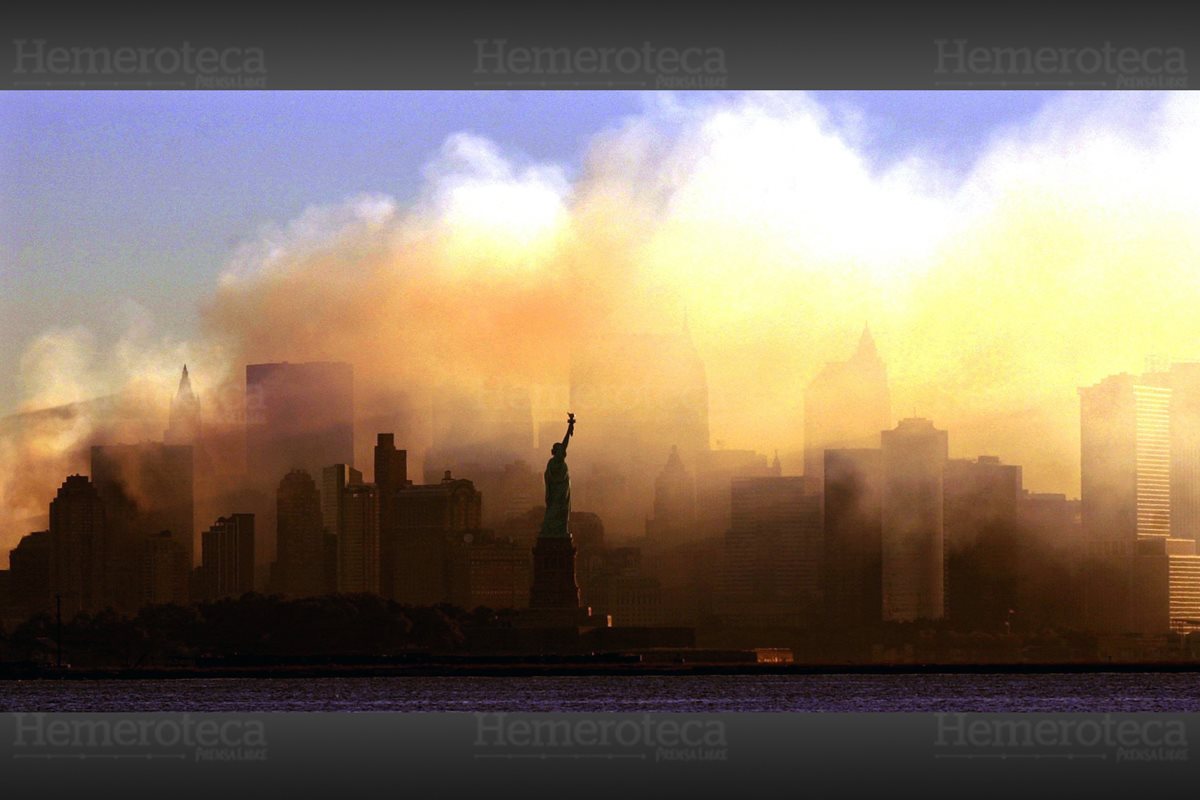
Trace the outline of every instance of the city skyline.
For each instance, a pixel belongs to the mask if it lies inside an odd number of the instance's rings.
[[[955,431],[952,455],[993,454],[1024,467],[1027,486],[1078,496],[1076,389],[1116,372],[1138,372],[1145,356],[1191,359],[1197,339],[1187,269],[1195,254],[1194,186],[1181,179],[1195,158],[1184,144],[1198,126],[1196,101],[1183,95],[771,93],[588,95],[551,95],[493,98],[473,113],[465,101],[437,94],[254,99],[63,96],[6,99],[4,120],[15,133],[14,167],[27,185],[43,170],[61,185],[74,173],[81,218],[52,214],[62,201],[39,188],[30,203],[11,201],[14,254],[5,266],[6,340],[15,343],[0,391],[0,407],[26,413],[0,419],[4,531],[42,513],[45,490],[93,440],[154,440],[169,423],[160,397],[177,386],[180,363],[192,365],[199,404],[217,425],[238,420],[243,366],[263,362],[342,361],[355,364],[362,429],[396,430],[420,459],[432,434],[410,419],[442,388],[487,404],[527,390],[535,426],[570,395],[570,353],[613,335],[672,335],[686,325],[706,370],[711,444],[779,454],[789,473],[804,445],[803,392],[827,361],[843,359],[866,321],[886,362],[894,418],[916,413]],[[107,133],[86,144],[65,132],[35,148],[44,124],[70,112],[86,134],[133,110],[149,114],[121,132],[154,147],[155,163],[181,183],[169,194],[184,214],[162,226],[144,165],[113,190],[131,193],[122,225],[101,214],[108,164],[123,163]],[[198,176],[191,151],[162,146],[164,138],[197,117],[242,160],[266,138],[306,152],[311,171],[282,177],[273,155],[242,175]],[[346,151],[354,134],[318,128],[290,138],[296,119],[340,109],[370,122],[361,135],[368,157],[390,168],[373,180],[357,158],[314,166],[313,153]],[[421,133],[388,162],[387,118]],[[198,195],[236,196],[243,217],[235,225]],[[60,284],[69,274],[111,313],[80,314],[81,295]],[[523,118],[564,123],[555,133],[538,134]],[[431,108],[445,112],[423,129],[411,115]],[[562,346],[546,347],[552,331],[566,332]]]
[[[535,147],[527,127],[572,114],[580,99],[554,95],[526,125],[471,115],[449,97],[308,98],[244,121],[249,144],[293,113],[353,106],[368,117],[440,104],[456,124],[409,161],[403,185],[327,195],[336,167],[290,178],[304,206],[218,243],[195,244],[216,223],[200,202],[194,224],[163,227],[192,273],[166,258],[162,279],[175,286],[168,323],[137,300],[156,280],[140,265],[93,294],[91,318],[39,330],[35,303],[24,317],[12,412],[0,418],[0,544],[10,619],[65,596],[69,612],[133,614],[166,603],[214,603],[256,592],[284,599],[370,595],[398,606],[462,608],[499,601],[513,628],[487,646],[546,650],[545,629],[571,628],[613,643],[642,635],[650,647],[706,639],[732,647],[763,646],[776,629],[823,652],[861,660],[905,625],[940,625],[951,631],[1035,637],[1041,628],[1167,637],[1199,627],[1200,385],[1190,350],[1200,339],[1187,275],[1196,255],[1195,187],[1179,177],[1195,157],[1184,141],[1200,128],[1200,102],[1173,94],[1101,99],[1068,92],[1002,112],[970,93],[892,102],[892,128],[875,95],[777,93],[650,94],[579,115],[571,144],[559,133]],[[23,215],[17,298],[47,290],[31,277],[54,252],[44,220]],[[948,132],[916,120],[934,104],[947,114],[976,114],[957,150],[944,147]],[[64,140],[58,158],[21,149],[22,165],[76,163],[89,156]],[[118,243],[154,216],[134,205],[128,228],[101,239]],[[163,136],[177,121],[159,114],[138,136]],[[189,159],[171,148],[155,156],[170,172]],[[321,131],[300,136],[307,148],[334,141]],[[261,196],[260,213],[278,213],[280,198]],[[580,444],[563,460],[578,415]],[[67,241],[92,224],[63,223]],[[179,115],[211,113],[183,102]]]

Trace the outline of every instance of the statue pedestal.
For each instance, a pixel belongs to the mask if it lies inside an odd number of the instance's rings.
[[[570,537],[538,537],[534,550],[533,581],[530,598],[530,608],[537,610],[580,610],[579,591],[575,575],[575,560],[576,550]]]

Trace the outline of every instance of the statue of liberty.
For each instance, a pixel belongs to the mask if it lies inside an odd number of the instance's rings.
[[[545,514],[539,537],[569,538],[568,523],[570,511],[570,480],[566,457],[568,444],[573,432],[575,420],[572,412],[568,417],[568,427],[564,440],[552,446],[552,455],[547,464],[544,475],[545,485]]]

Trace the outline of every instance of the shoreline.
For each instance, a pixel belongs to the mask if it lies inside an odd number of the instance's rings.
[[[261,679],[274,680],[304,678],[557,677],[622,677],[880,675],[990,674],[1003,675],[1127,673],[1200,673],[1200,663],[1193,662],[992,664],[931,663],[919,664],[738,664],[701,663],[681,664],[610,663],[597,662],[557,663],[481,661],[476,663],[430,662],[413,664],[231,665],[194,667],[88,668],[0,665],[0,681],[67,680]]]

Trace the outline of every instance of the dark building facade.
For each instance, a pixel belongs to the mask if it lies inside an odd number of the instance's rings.
[[[1018,613],[1021,558],[1025,544],[1019,525],[1019,506],[1022,496],[1022,471],[1020,466],[1002,464],[996,456],[980,456],[975,460],[951,459],[946,462],[944,477],[945,598],[947,619],[957,627],[983,631],[1005,630],[1011,616]]]
[[[276,494],[277,556],[275,575],[276,590],[289,597],[305,597],[318,596],[326,593],[324,539],[319,492],[311,476],[302,470],[292,470],[281,481]]]
[[[811,624],[820,610],[824,545],[819,495],[808,490],[808,485],[803,477],[740,478],[733,481],[731,499],[731,525],[725,539],[721,605],[721,615],[733,624],[799,626]]]
[[[429,605],[447,601],[451,594],[449,549],[452,543],[462,540],[463,535],[480,531],[482,497],[470,480],[453,478],[448,471],[440,483],[410,486],[396,492],[397,563],[393,571],[394,583],[389,594],[399,602],[415,605]]]
[[[379,494],[374,484],[360,484],[347,485],[342,490],[337,538],[338,591],[342,593],[380,593],[380,565],[379,561],[380,545]]]
[[[215,600],[227,597],[237,597],[254,590],[255,562],[255,519],[253,514],[237,513],[218,519],[202,536],[202,561],[197,582],[204,600]]]
[[[824,451],[823,475],[824,487],[825,590],[824,604],[829,622],[844,629],[874,625],[880,621],[882,610],[881,490],[882,482],[882,452],[877,449],[830,449]]]
[[[395,573],[397,557],[396,491],[409,485],[407,466],[407,451],[395,448],[395,438],[393,433],[379,433],[374,451],[374,474],[378,497],[379,535],[379,585],[385,596],[391,597],[395,586]]]
[[[882,485],[881,506],[882,534],[883,618],[887,621],[940,620],[944,615],[944,474],[948,451],[947,431],[936,429],[928,419],[911,418],[902,420],[895,429],[882,432]]]
[[[69,619],[82,610],[93,614],[104,608],[109,594],[105,578],[105,550],[107,542],[104,507],[94,485],[84,475],[71,475],[61,486],[49,509],[52,562],[51,588],[53,592],[61,597],[63,615]]]
[[[135,613],[144,601],[146,538],[167,530],[188,554],[190,567],[195,552],[193,450],[192,446],[155,443],[103,445],[91,447],[92,479],[105,511],[106,542],[103,555],[106,580],[106,598],[118,611]]]
[[[55,603],[52,580],[53,570],[53,548],[51,531],[31,532],[23,537],[10,552],[9,589],[11,615],[21,621],[37,613],[54,613]]]

